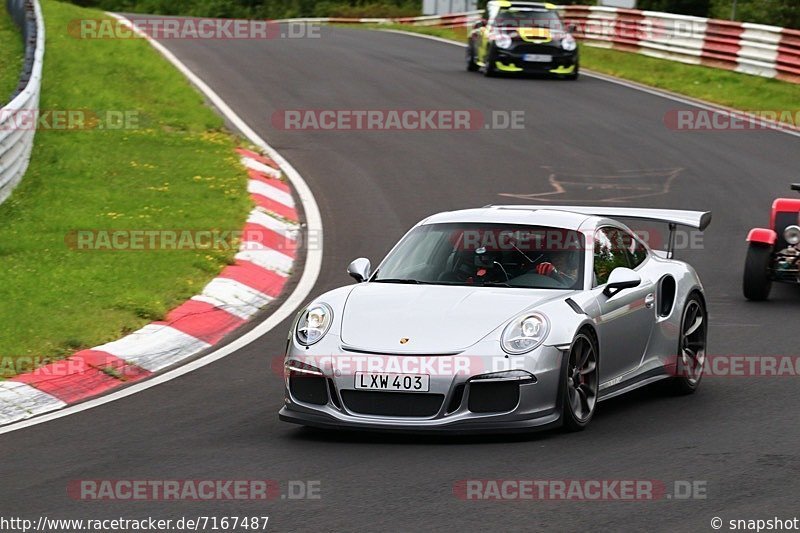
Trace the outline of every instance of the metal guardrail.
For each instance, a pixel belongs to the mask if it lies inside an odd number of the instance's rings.
[[[592,46],[618,49],[670,60],[729,70],[796,83],[800,83],[800,31],[767,25],[736,22],[640,10],[587,6],[563,6],[562,11],[566,20],[577,27],[576,36]]]
[[[45,41],[44,21],[38,0],[6,0],[6,7],[14,22],[20,27],[26,46],[25,59],[19,85],[10,102],[0,109],[0,203],[5,201],[22,178],[28,166],[33,145],[37,122]]]

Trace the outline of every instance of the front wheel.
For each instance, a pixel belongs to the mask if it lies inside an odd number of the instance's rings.
[[[479,68],[475,61],[475,57],[473,45],[469,44],[467,48],[466,55],[466,67],[467,71],[472,72],[476,72]]]
[[[598,395],[599,382],[598,361],[599,361],[597,344],[592,335],[582,330],[575,338],[569,352],[563,384],[564,395],[563,399],[562,416],[564,427],[567,431],[581,431],[589,424],[594,414]]]
[[[772,248],[767,245],[758,243],[750,243],[748,250],[743,279],[743,293],[746,298],[753,301],[763,301],[768,299],[771,289],[772,281],[769,276],[769,270],[772,258]]]
[[[490,47],[486,54],[485,63],[483,68],[483,72],[484,76],[489,77],[494,77],[497,75],[497,71],[495,67],[496,55],[493,47]]]

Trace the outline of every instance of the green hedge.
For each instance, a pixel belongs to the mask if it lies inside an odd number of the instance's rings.
[[[306,16],[350,16],[354,17],[375,16],[412,16],[421,14],[421,0],[234,0],[70,0],[76,4],[87,7],[97,7],[108,11],[213,17],[254,18],[280,18]]]

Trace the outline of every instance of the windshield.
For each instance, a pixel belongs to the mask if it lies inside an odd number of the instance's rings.
[[[555,12],[546,10],[512,9],[500,10],[496,17],[495,22],[496,26],[509,27],[530,28],[534,27],[543,28],[547,28],[556,31],[562,30],[563,28],[560,18]]]
[[[450,223],[420,226],[409,233],[389,255],[372,278],[373,282],[512,287],[543,289],[583,289],[584,241],[582,234],[571,230],[534,226],[514,226],[502,224]]]

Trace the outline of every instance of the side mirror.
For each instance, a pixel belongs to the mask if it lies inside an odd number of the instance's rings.
[[[611,272],[607,285],[603,292],[606,296],[611,297],[623,290],[638,287],[641,283],[641,277],[634,271],[628,268],[622,267],[618,267]]]
[[[370,277],[371,265],[370,260],[365,258],[358,258],[350,263],[347,269],[347,273],[359,283],[366,281]]]
[[[479,29],[487,25],[485,20],[480,20],[476,22],[475,22],[473,26],[473,29]]]
[[[800,183],[795,183],[791,185],[791,190],[800,192]]]

